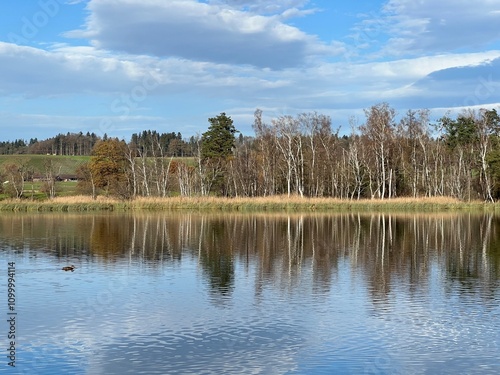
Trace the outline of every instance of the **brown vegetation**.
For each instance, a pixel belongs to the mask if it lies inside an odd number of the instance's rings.
[[[0,201],[0,211],[84,211],[107,210],[198,210],[254,212],[262,211],[267,212],[299,212],[388,211],[392,212],[419,211],[477,210],[497,210],[498,204],[485,203],[481,201],[469,202],[462,202],[455,198],[447,197],[415,198],[396,198],[389,200],[366,199],[356,200],[345,200],[334,198],[304,198],[297,196],[280,195],[272,197],[244,197],[236,198],[214,197],[174,197],[170,198],[152,197],[140,197],[129,200],[121,200],[117,198],[98,196],[95,200],[88,196],[57,197],[53,199],[39,202],[14,199]]]

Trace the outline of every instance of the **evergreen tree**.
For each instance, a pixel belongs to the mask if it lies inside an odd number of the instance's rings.
[[[233,120],[223,112],[219,116],[208,119],[210,125],[208,130],[202,134],[201,143],[201,155],[203,159],[212,158],[228,159],[232,155],[235,144],[235,134],[237,131],[233,124]]]
[[[201,181],[201,190],[203,195],[210,194],[211,191],[215,191],[219,195],[227,195],[228,164],[233,156],[233,150],[235,147],[235,134],[237,131],[233,124],[233,120],[224,113],[222,113],[218,116],[213,118],[209,118],[210,125],[208,130],[202,134],[200,148],[199,159],[199,166]]]

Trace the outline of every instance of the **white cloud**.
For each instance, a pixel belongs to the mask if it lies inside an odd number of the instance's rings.
[[[63,95],[63,94],[113,92],[125,90],[129,87],[130,83],[138,80],[148,73],[147,67],[134,62],[121,60],[117,57],[93,55],[80,49],[72,51],[69,47],[64,51],[46,51],[34,48],[0,42],[0,79],[2,83],[0,93],[7,94],[19,94],[29,97]]]
[[[208,3],[216,5],[223,5],[232,7],[238,9],[243,10],[247,10],[261,14],[280,14],[285,13],[292,9],[298,9],[304,7],[310,0],[277,0],[273,1],[263,0],[209,0]]]
[[[127,115],[138,115],[137,111],[152,98],[166,98],[188,92],[194,97],[209,97],[213,100],[223,100],[225,107],[246,108],[268,106],[278,112],[328,109],[357,108],[368,106],[383,100],[396,103],[406,100],[410,107],[415,107],[425,98],[430,99],[436,92],[444,92],[443,97],[453,97],[457,91],[455,83],[443,79],[438,75],[431,76],[433,72],[461,67],[460,75],[477,66],[500,57],[500,51],[464,54],[448,54],[384,62],[354,63],[342,62],[316,65],[301,69],[274,70],[245,66],[199,62],[176,58],[162,59],[144,56],[116,55],[89,47],[54,46],[51,51],[0,43],[0,78],[3,84],[0,93],[30,97],[63,97],[69,95],[92,95],[102,96],[107,115],[123,115],[125,110],[110,114],[110,108],[123,108],[112,104],[117,100],[141,94],[145,96],[126,111]],[[434,78],[426,81],[425,77]]]
[[[147,94],[170,94],[189,89],[194,91],[210,93],[211,97],[255,92],[286,87],[292,84],[295,70],[276,71],[248,66],[243,66],[194,61],[176,58],[162,59],[154,57],[115,54],[89,47],[74,47],[66,45],[55,45],[50,51],[0,42],[0,78],[2,82],[0,94],[9,95],[22,95],[26,97],[36,97],[91,93],[98,94],[109,94],[126,93],[147,81],[145,86],[156,86]],[[212,91],[217,87],[217,93]]]
[[[500,102],[500,82],[498,79],[498,73],[500,70],[500,58],[473,66],[459,67],[454,67],[433,72],[413,85],[418,90],[417,94],[429,102],[431,102],[437,107],[448,104],[449,107],[473,107],[490,105]]]
[[[294,8],[284,9],[291,4],[299,5],[304,2],[291,1],[279,3],[275,11],[282,10],[279,15],[263,15],[244,10],[248,8],[259,10],[264,4],[253,6],[248,2],[233,1],[202,3],[192,0],[172,0],[167,2],[162,0],[115,0],[93,0],[87,5],[90,12],[85,30],[68,32],[67,36],[90,38],[94,46],[98,48],[125,52],[135,54],[146,54],[165,58],[174,57],[192,60],[228,64],[249,65],[279,69],[303,65],[311,55],[326,55],[342,53],[341,45],[337,43],[332,46],[323,43],[319,39],[283,22],[283,18],[305,13]]]
[[[458,10],[465,28],[454,35],[458,23],[448,10],[427,0],[417,1],[391,0],[379,15],[367,14],[354,31],[365,35],[354,41],[351,47],[359,52],[359,56],[345,54],[343,60],[325,58],[342,55],[347,46],[337,41],[322,42],[319,37],[287,24],[285,19],[315,12],[307,1],[282,0],[278,2],[225,0],[210,1],[178,0],[92,0],[88,4],[89,15],[85,29],[68,33],[75,37],[89,38],[92,46],[75,46],[67,44],[44,44],[45,50],[0,42],[0,96],[29,98],[23,108],[29,116],[23,116],[21,111],[3,115],[12,124],[50,126],[50,117],[35,117],[43,112],[35,99],[41,98],[51,105],[55,130],[67,123],[71,129],[95,127],[100,118],[113,122],[117,130],[135,129],[129,133],[162,124],[173,124],[185,131],[205,126],[208,116],[224,111],[249,124],[256,106],[273,115],[293,114],[305,111],[320,111],[340,121],[380,101],[387,101],[398,109],[462,106],[473,95],[480,75],[477,68],[495,60],[494,69],[498,69],[499,50],[463,53],[468,43],[461,33],[469,33],[484,42],[498,40],[498,31],[492,32],[488,19],[500,16],[492,4],[481,1],[477,12],[464,3],[465,11]],[[113,105],[118,100],[145,92],[144,96],[125,111],[123,105]],[[64,108],[63,101],[74,101],[75,114],[62,113],[52,108]],[[496,86],[491,86],[495,92],[482,103],[500,102]],[[381,51],[393,53],[397,59],[390,60]],[[451,51],[456,43],[462,43],[459,51]],[[153,84],[144,90],[144,81]],[[365,47],[374,54],[365,55]],[[450,7],[449,0],[442,1]]]
[[[390,0],[385,7],[385,14],[383,20],[384,26],[391,37],[385,51],[394,55],[403,54],[438,53],[454,51],[466,48],[474,50],[479,50],[500,40],[500,14],[498,10],[499,5],[498,1],[484,0],[471,1],[463,0],[443,0],[439,1],[429,0]]]

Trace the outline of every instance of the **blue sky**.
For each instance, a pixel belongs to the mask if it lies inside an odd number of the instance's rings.
[[[364,121],[363,109],[385,100],[401,114],[410,109],[429,108],[434,119],[450,111],[457,113],[466,107],[500,109],[500,2],[496,0],[395,0],[377,1],[277,0],[272,2],[261,0],[27,0],[2,2],[0,9],[0,140],[46,138],[60,133],[86,131],[129,139],[132,133],[152,128],[161,132],[181,132],[185,138],[207,131],[209,117],[225,112],[234,119],[236,128],[246,135],[252,135],[253,112],[262,108],[265,121],[278,116],[314,111],[331,116],[334,128],[341,126],[347,133],[350,116],[356,116],[359,124]]]

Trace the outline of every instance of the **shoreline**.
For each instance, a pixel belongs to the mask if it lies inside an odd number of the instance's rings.
[[[51,200],[37,201],[11,199],[0,201],[0,212],[77,212],[100,211],[173,211],[179,210],[196,211],[271,212],[405,212],[482,211],[492,212],[500,207],[500,203],[488,203],[480,201],[463,202],[453,198],[444,197],[428,198],[408,198],[349,200],[344,200],[332,198],[303,198],[295,196],[290,197],[284,196],[244,198],[196,197],[181,197],[155,198],[141,197],[130,200],[121,200],[103,197],[99,197],[95,200],[88,196],[70,196],[68,197],[57,197]]]

